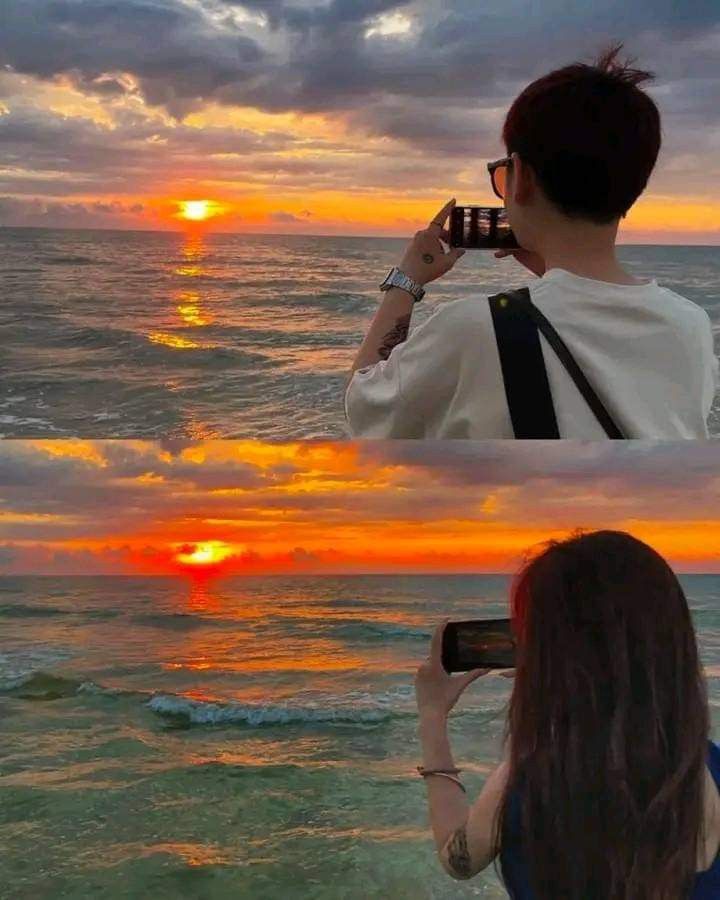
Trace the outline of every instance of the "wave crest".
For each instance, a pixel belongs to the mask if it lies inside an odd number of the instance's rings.
[[[246,704],[232,701],[216,702],[197,700],[169,694],[156,694],[147,703],[148,707],[157,714],[165,717],[184,720],[189,724],[206,725],[240,724],[255,727],[275,725],[312,724],[330,724],[377,725],[403,714],[389,709],[317,705],[263,704]]]

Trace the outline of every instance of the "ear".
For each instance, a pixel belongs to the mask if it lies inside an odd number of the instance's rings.
[[[511,173],[513,198],[516,203],[523,206],[531,204],[534,199],[536,191],[536,181],[534,173],[529,165],[522,160],[516,152],[511,153],[512,165]]]

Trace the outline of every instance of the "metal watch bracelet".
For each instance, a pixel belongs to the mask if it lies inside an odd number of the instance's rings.
[[[380,286],[380,291],[386,291],[393,287],[398,287],[411,295],[415,303],[419,302],[424,296],[426,292],[422,285],[421,285],[397,267],[393,267],[390,271],[385,279]]]

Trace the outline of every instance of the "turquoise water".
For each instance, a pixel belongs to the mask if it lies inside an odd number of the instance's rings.
[[[499,898],[505,896],[492,871],[460,886],[437,869],[427,825],[424,789],[413,770],[418,761],[412,680],[434,623],[440,618],[503,614],[507,582],[504,576],[305,577],[236,579],[202,583],[169,578],[0,578],[0,845],[0,896],[10,898],[326,898]],[[451,723],[454,746],[472,797],[497,759],[509,682],[489,675],[471,689]],[[689,576],[682,579],[691,602],[709,683],[715,725],[720,724],[720,576]]]
[[[169,437],[182,438],[231,437],[279,440],[345,436],[342,397],[349,368],[379,299],[378,284],[403,253],[406,239],[254,235],[208,235],[204,238],[177,233],[0,228],[0,265],[3,374],[0,383],[0,434],[9,437]],[[619,255],[635,275],[654,278],[703,306],[712,318],[720,353],[720,247],[622,246]],[[520,285],[533,278],[513,260],[495,260],[491,253],[469,253],[449,275],[433,285],[417,316],[421,320],[435,304]],[[720,437],[720,397],[710,422],[713,433]]]

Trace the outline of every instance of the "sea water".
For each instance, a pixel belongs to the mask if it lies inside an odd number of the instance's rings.
[[[258,577],[211,582],[156,577],[0,578],[0,896],[14,900],[55,900],[59,898],[298,898],[340,900],[505,897],[492,869],[467,883],[454,883],[438,867],[428,826],[425,789],[414,768],[420,760],[412,680],[416,668],[426,655],[432,627],[441,619],[505,614],[506,576],[444,576]],[[498,758],[510,681],[490,674],[471,686],[451,717],[451,740],[472,800]],[[690,601],[708,679],[715,728],[720,724],[720,576],[686,576],[682,580]]]
[[[349,368],[379,299],[378,285],[391,266],[400,262],[406,239],[102,231],[0,228],[0,328],[2,335],[0,391],[0,436],[192,438],[227,437],[270,439],[341,438],[346,435],[342,398]],[[638,277],[652,277],[704,307],[712,318],[720,353],[720,247],[621,246],[619,257]],[[490,252],[467,253],[459,266],[431,287],[416,316],[420,322],[436,304],[522,285],[532,276],[513,260],[496,260]],[[713,434],[720,437],[720,398],[710,421]]]

